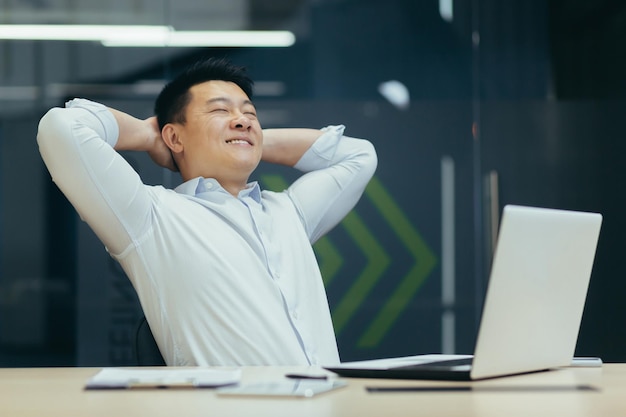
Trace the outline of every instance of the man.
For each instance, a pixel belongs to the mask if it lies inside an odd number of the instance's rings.
[[[57,185],[123,268],[133,284],[158,345],[168,365],[323,365],[340,362],[323,282],[311,245],[340,221],[355,206],[377,165],[375,150],[368,141],[343,136],[343,125],[321,129],[261,129],[252,100],[252,82],[242,68],[223,60],[200,61],[168,84],[156,100],[155,116],[144,120],[84,99],[71,100],[64,108],[52,108],[40,121],[38,139],[41,155]],[[122,150],[146,151],[158,165],[179,170],[184,181],[176,190],[142,184],[140,177],[118,153]],[[257,182],[247,182],[260,160],[294,167],[306,173],[283,192],[261,191]]]

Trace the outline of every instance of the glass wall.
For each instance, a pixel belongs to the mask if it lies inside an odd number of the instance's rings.
[[[107,46],[98,40],[0,40],[0,366],[69,365],[133,365],[133,339],[142,312],[127,278],[58,190],[41,162],[35,140],[38,120],[50,107],[59,106],[70,97],[87,97],[143,118],[151,115],[154,99],[166,81],[201,56],[225,56],[247,67],[255,81],[255,101],[263,127],[347,125],[346,135],[370,139],[378,149],[379,169],[353,213],[314,246],[323,274],[343,360],[433,352],[472,353],[500,212],[509,203],[603,212],[605,220],[577,352],[616,361],[626,359],[625,337],[613,330],[626,320],[618,262],[623,224],[619,164],[626,61],[619,47],[626,34],[620,23],[626,8],[608,1],[478,0],[321,0],[117,1],[59,1],[3,2],[0,25],[38,24],[147,25],[167,28],[170,46]],[[191,46],[171,46],[176,34],[198,31],[276,31],[292,33],[296,41],[287,47],[216,43]],[[147,183],[176,187],[181,178],[154,166],[146,155],[127,152],[126,156]],[[262,164],[253,176],[265,188],[280,189],[297,177],[294,171]],[[205,42],[216,33],[202,33]]]

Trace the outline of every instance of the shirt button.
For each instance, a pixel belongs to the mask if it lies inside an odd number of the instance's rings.
[[[298,319],[298,312],[294,310],[291,313],[293,319],[296,320]]]

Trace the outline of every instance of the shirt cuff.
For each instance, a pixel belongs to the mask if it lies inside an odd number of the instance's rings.
[[[315,170],[322,169],[330,166],[336,151],[337,147],[345,129],[345,125],[335,125],[325,127],[321,130],[323,133],[303,155],[300,159],[293,167],[304,172],[309,172]]]
[[[102,130],[95,128],[100,137],[112,147],[115,147],[119,136],[119,127],[113,115],[105,105],[85,99],[79,98],[75,98],[65,103],[65,108],[81,108],[87,110],[92,114],[101,122]]]

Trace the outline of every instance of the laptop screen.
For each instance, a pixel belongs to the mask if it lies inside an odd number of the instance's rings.
[[[601,214],[519,206],[506,206],[503,211],[474,357],[471,375],[473,379],[544,369],[568,365],[573,357],[597,245],[602,218]]]

